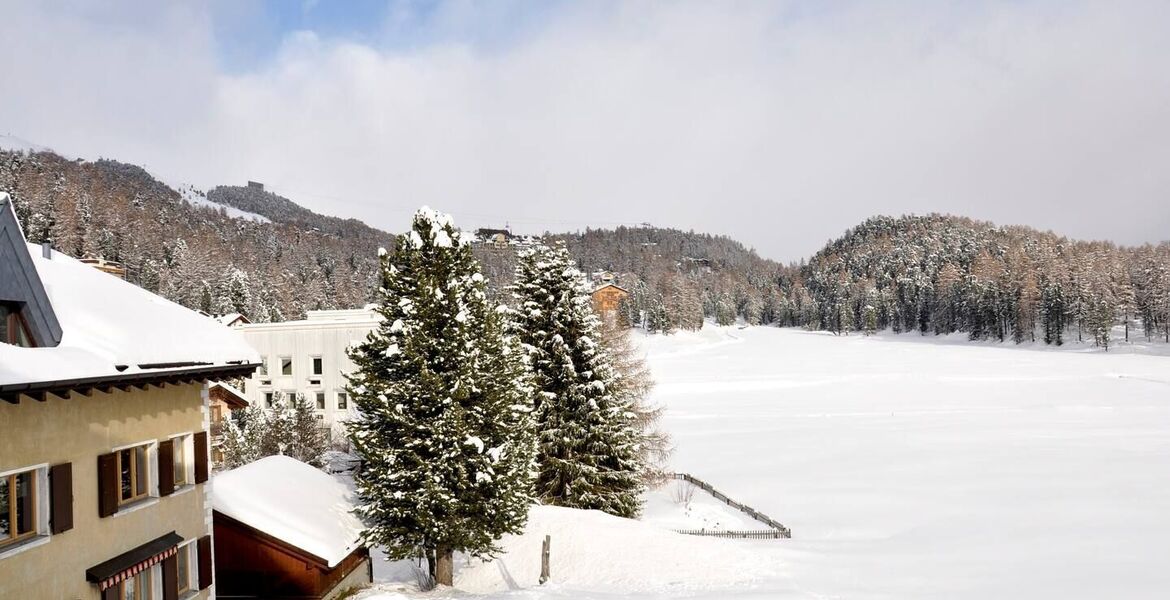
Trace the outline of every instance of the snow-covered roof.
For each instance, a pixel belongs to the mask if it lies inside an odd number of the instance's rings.
[[[245,394],[237,388],[229,384],[222,381],[211,382],[209,386],[210,389],[221,388],[233,396],[245,407],[249,405],[249,403]]]
[[[28,244],[28,251],[61,327],[62,337],[58,346],[26,348],[0,343],[0,385],[131,375],[144,372],[180,371],[187,366],[227,365],[259,362],[259,356],[237,331],[226,328],[214,320],[55,251],[51,251],[51,258],[43,258],[40,246]]]
[[[239,320],[243,320],[244,323],[250,323],[246,316],[242,315],[243,314],[233,312],[214,317],[217,321],[224,325],[230,326]]]
[[[623,292],[630,293],[626,289],[611,282],[605,282],[604,284],[598,285],[594,287],[591,293],[595,293],[603,289],[610,287],[617,289]]]
[[[318,469],[287,456],[271,456],[219,474],[212,479],[212,500],[214,510],[324,560],[331,569],[361,545],[359,535],[364,528],[353,512],[352,492],[343,482]]]

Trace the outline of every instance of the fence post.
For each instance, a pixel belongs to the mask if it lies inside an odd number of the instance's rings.
[[[550,569],[549,565],[550,555],[551,535],[545,535],[542,546],[542,561],[541,572],[539,580],[539,584],[542,584],[548,581],[550,577]]]

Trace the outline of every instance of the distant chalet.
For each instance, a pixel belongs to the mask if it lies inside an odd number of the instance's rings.
[[[27,244],[8,196],[0,192],[0,425],[0,597],[108,600],[131,598],[208,599],[213,581],[209,465],[207,380],[247,376],[255,367],[257,356],[237,333],[201,315],[49,248]]]

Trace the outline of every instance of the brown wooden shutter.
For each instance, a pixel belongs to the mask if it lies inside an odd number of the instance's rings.
[[[118,592],[119,592],[118,585],[114,585],[102,591],[102,600],[120,600]]]
[[[206,431],[200,431],[194,435],[194,441],[195,483],[202,483],[208,481],[208,435]]]
[[[212,538],[209,534],[198,539],[197,547],[199,590],[206,589],[212,585],[213,581]]]
[[[162,582],[163,600],[177,600],[178,596],[178,573],[177,556],[172,556],[162,561],[161,565],[162,569]]]
[[[168,440],[158,443],[159,496],[167,496],[173,493],[175,488],[174,483],[175,478],[174,473],[174,440]]]
[[[63,463],[49,468],[50,492],[50,529],[52,534],[59,534],[73,528],[73,495],[71,463]]]
[[[113,515],[117,510],[119,494],[119,476],[117,468],[117,453],[111,453],[98,456],[98,470],[99,517],[107,517]]]

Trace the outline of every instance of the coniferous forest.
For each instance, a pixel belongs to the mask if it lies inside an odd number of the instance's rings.
[[[584,273],[607,271],[631,294],[621,315],[627,323],[655,332],[699,329],[706,318],[721,324],[777,324],[843,333],[885,330],[934,334],[964,333],[973,339],[1056,344],[1077,341],[1107,346],[1112,336],[1170,342],[1170,243],[1132,247],[1076,240],[1022,226],[998,226],[953,215],[873,217],[826,245],[805,262],[787,265],[763,258],[729,237],[646,226],[544,234],[547,242],[562,241]],[[220,186],[205,193],[169,187],[139,167],[110,160],[69,160],[52,153],[0,152],[0,188],[12,194],[30,242],[48,242],[72,256],[102,258],[124,264],[129,280],[186,306],[213,314],[239,312],[258,322],[301,318],[307,310],[358,307],[372,300],[378,276],[377,246],[393,247],[393,235],[353,220],[318,215],[274,193],[243,186]],[[485,245],[474,248],[494,301],[508,302],[518,253]]]

